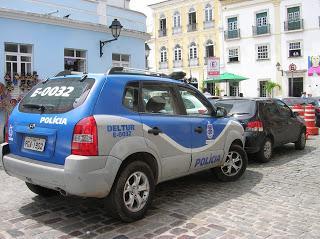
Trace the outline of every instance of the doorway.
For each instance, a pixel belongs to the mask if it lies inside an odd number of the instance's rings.
[[[289,78],[289,97],[300,97],[302,92],[303,92],[303,77],[297,77],[295,78]]]

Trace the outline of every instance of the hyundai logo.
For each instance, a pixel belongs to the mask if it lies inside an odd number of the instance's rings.
[[[29,124],[29,129],[34,129],[36,125],[33,123],[31,124]]]

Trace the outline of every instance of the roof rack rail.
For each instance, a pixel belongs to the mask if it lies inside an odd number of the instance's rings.
[[[88,73],[73,71],[67,70],[63,70],[65,71],[62,71],[55,75],[55,77],[59,77],[69,75],[81,75],[86,74]]]
[[[134,68],[122,67],[111,67],[107,73],[107,75],[118,74],[125,74],[123,73],[138,75],[156,76],[159,77],[170,78],[170,76],[166,75],[167,74],[157,72],[153,72],[148,70]]]

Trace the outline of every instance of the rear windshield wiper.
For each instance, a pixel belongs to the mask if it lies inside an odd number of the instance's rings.
[[[51,107],[52,108],[55,106],[53,105],[44,105],[34,104],[30,104],[26,103],[26,104],[21,105],[26,108],[35,109],[40,110],[38,111],[44,112],[46,109]]]

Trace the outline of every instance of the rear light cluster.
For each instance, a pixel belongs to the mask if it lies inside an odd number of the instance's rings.
[[[263,131],[263,123],[261,121],[257,120],[256,121],[252,121],[248,122],[246,129],[246,131],[250,131],[261,132]]]
[[[98,154],[98,145],[97,126],[96,122],[93,116],[90,116],[79,121],[74,128],[72,146],[72,154],[74,155],[93,156],[97,156]]]

